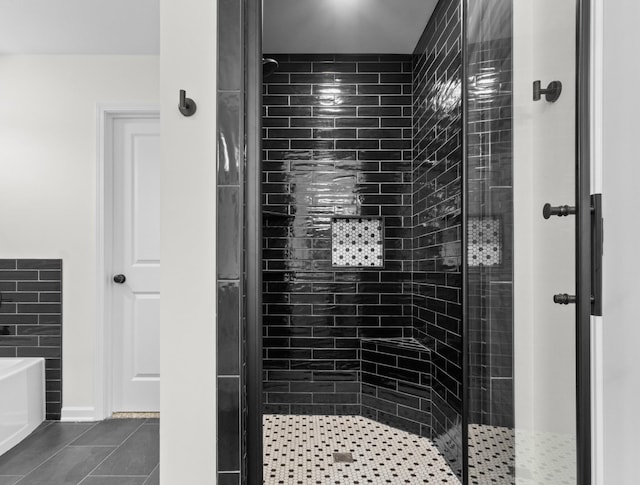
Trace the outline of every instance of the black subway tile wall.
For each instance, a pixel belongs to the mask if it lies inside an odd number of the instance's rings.
[[[485,226],[488,221],[498,221],[500,238],[495,243],[502,255],[501,259],[492,263],[480,265],[470,260],[468,273],[469,315],[469,423],[506,427],[514,427],[513,364],[513,197],[512,174],[513,168],[512,103],[512,0],[496,2],[489,13],[487,4],[480,1],[470,2],[470,28],[474,33],[467,47],[469,60],[468,67],[469,80],[467,96],[468,110],[468,172],[468,205],[470,218]],[[491,15],[492,30],[478,22],[487,15]]]
[[[46,420],[60,420],[62,396],[62,259],[0,259],[0,357],[45,357],[46,403]]]
[[[217,304],[217,348],[218,458],[218,483],[238,483],[246,464],[246,446],[243,430],[243,416],[246,412],[243,388],[244,380],[244,365],[242,354],[244,332],[242,304],[243,284],[243,194],[244,172],[244,110],[243,55],[243,29],[242,25],[244,4],[243,0],[219,0],[218,5],[218,43],[217,128]]]
[[[431,350],[432,372],[432,425],[436,444],[447,443],[447,450],[442,450],[456,472],[461,473],[462,457],[462,306],[461,249],[462,225],[462,123],[461,96],[462,66],[461,3],[457,0],[440,0],[414,52],[413,103],[414,154],[413,161],[413,311],[414,337]]]
[[[462,333],[461,268],[461,11],[458,1],[440,1],[413,55],[269,54],[280,62],[279,70],[265,80],[263,98],[263,357],[264,413],[362,414],[434,439],[457,472],[461,464]],[[220,0],[218,7],[219,28],[218,123],[218,412],[219,432],[218,467],[220,484],[246,481],[244,372],[243,349],[243,190],[245,181],[243,159],[243,0]],[[383,253],[382,267],[364,268],[337,267],[332,263],[333,243],[332,218],[353,217],[381,222]],[[496,299],[506,295],[505,291],[494,293]]]
[[[316,414],[360,414],[360,338],[399,338],[411,335],[411,280],[412,57],[408,55],[288,55],[268,54],[280,62],[278,70],[264,81],[263,112],[263,194],[264,410],[269,413]],[[383,268],[332,268],[332,242],[331,219],[335,216],[363,216],[383,219]]]

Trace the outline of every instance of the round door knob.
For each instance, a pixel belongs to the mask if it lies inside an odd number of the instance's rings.
[[[121,274],[118,274],[113,277],[113,280],[115,283],[122,284],[126,281],[126,279],[125,275]]]

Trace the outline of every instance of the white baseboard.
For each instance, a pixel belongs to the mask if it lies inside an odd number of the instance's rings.
[[[94,407],[63,407],[61,413],[61,421],[66,422],[77,422],[96,421],[96,411]]]

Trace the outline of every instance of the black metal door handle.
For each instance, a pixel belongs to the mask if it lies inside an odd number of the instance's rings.
[[[602,194],[593,194],[591,197],[591,314],[597,316],[602,316],[602,271],[603,249],[603,237]]]
[[[122,274],[118,274],[113,277],[113,280],[115,283],[122,284],[126,281],[126,276]]]
[[[576,303],[576,297],[575,295],[571,295],[564,293],[560,293],[562,294],[557,294],[553,296],[553,299],[554,303],[563,305],[574,304]]]

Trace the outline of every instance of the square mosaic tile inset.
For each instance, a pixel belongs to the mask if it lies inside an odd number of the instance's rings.
[[[390,484],[461,484],[442,455],[430,440],[359,416],[279,415],[264,415],[264,485],[348,485],[371,484],[375,485]],[[338,459],[350,455],[352,461]]]
[[[496,266],[502,263],[503,242],[502,241],[502,229],[499,218],[493,217],[470,217],[468,223],[468,262],[469,266]]]
[[[337,267],[383,267],[383,228],[382,219],[374,218],[332,217],[332,266]]]

